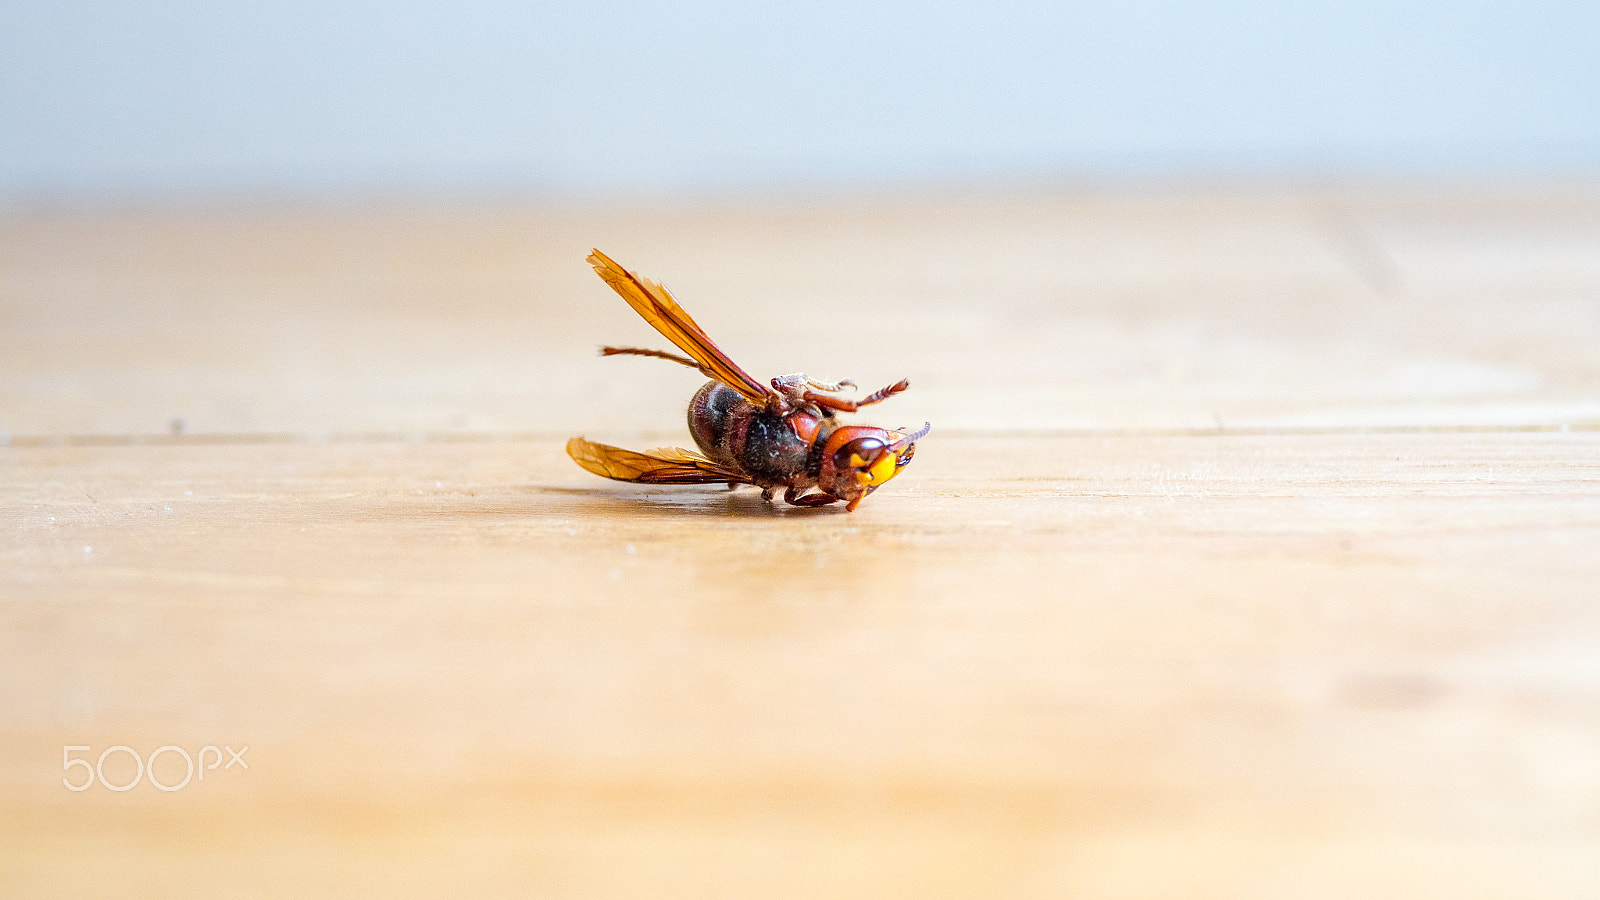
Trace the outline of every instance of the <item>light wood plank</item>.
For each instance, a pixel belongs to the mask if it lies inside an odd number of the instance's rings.
[[[0,596],[0,892],[8,896],[1083,897],[1589,897],[1600,876],[1600,280],[1595,191],[1511,185],[1470,189],[967,197],[640,210],[417,209],[14,215],[0,227],[3,416]],[[581,263],[591,242],[666,283],[752,369],[915,381],[872,419],[937,424],[910,470],[851,513],[769,507],[747,490],[638,488],[589,477],[560,452],[571,432],[647,446],[682,439],[682,405],[698,379],[653,361],[594,359],[598,342],[647,343],[649,334]],[[62,747],[244,745],[248,762],[173,791],[63,788]]]

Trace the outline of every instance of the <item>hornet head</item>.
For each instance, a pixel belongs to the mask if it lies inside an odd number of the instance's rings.
[[[817,488],[847,502],[847,510],[854,510],[862,498],[893,478],[910,462],[914,454],[915,442],[931,432],[931,424],[925,424],[920,430],[908,433],[869,426],[842,426],[833,431],[824,445]]]

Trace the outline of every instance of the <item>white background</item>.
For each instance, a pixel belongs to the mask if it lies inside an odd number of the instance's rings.
[[[483,0],[434,5],[406,0],[128,3],[8,0],[0,6],[0,203],[112,195],[516,191],[575,196],[739,190],[852,188],[956,180],[1242,174],[1517,174],[1600,170],[1600,2],[1208,2],[856,4],[595,3],[551,5]]]

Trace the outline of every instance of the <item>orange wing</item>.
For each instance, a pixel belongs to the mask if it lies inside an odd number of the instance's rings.
[[[777,394],[772,388],[755,380],[721,351],[661,284],[640,277],[624,269],[596,248],[587,258],[598,274],[650,324],[693,359],[712,377],[739,392],[754,404],[764,407]]]
[[[750,483],[747,476],[693,452],[676,448],[660,448],[642,453],[588,441],[580,437],[573,437],[566,445],[567,452],[581,467],[594,474],[620,481],[656,484],[694,484],[731,482]]]

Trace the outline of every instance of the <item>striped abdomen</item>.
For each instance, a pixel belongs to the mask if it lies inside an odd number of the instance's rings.
[[[717,462],[744,470],[759,484],[789,484],[806,473],[811,453],[811,441],[802,438],[787,418],[755,407],[737,392],[716,381],[711,381],[698,390],[689,404],[688,427],[695,441],[705,455]],[[815,422],[807,421],[808,428],[813,438],[816,433]]]

